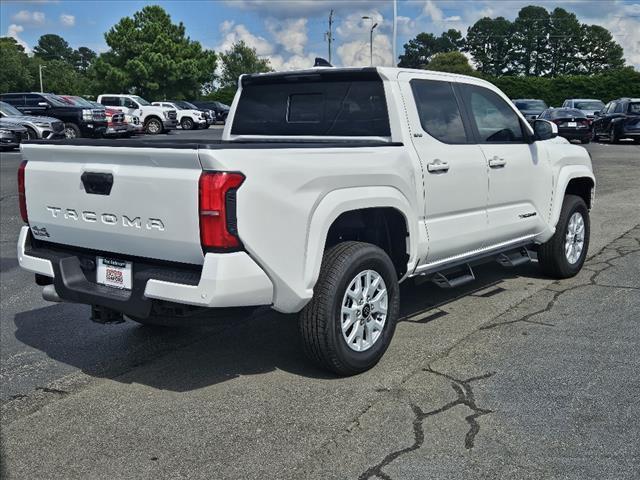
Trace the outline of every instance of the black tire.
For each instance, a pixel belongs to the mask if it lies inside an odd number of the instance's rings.
[[[588,138],[583,138],[580,140],[581,144],[588,144],[590,143],[590,139]]]
[[[186,117],[181,120],[181,126],[183,130],[192,130],[195,128],[195,124],[191,118],[187,117]]]
[[[210,124],[208,123],[206,123],[203,127],[203,129],[208,129],[210,128]]]
[[[311,301],[302,311],[299,318],[299,328],[305,353],[314,362],[323,368],[343,376],[354,375],[365,371],[375,366],[389,346],[395,330],[399,309],[399,288],[397,274],[390,258],[382,249],[371,244],[351,241],[339,244],[325,251],[318,280],[314,288],[314,295]],[[368,350],[359,352],[351,349],[343,337],[341,329],[341,315],[342,301],[351,281],[361,272],[368,269],[373,270],[381,276],[387,287],[388,300],[386,320],[379,337]]]
[[[72,123],[65,123],[64,128],[64,132],[65,138],[70,139],[77,138],[81,138],[82,136],[81,132],[78,126]]]
[[[544,273],[554,278],[560,279],[573,277],[580,271],[584,263],[588,251],[590,235],[590,225],[589,214],[586,203],[581,197],[574,195],[565,195],[555,234],[545,243],[540,246],[538,252],[538,261],[540,266]],[[573,264],[569,262],[565,254],[565,241],[571,216],[577,212],[582,215],[584,222],[584,243],[582,251],[578,259]]]
[[[640,138],[634,138],[634,143],[636,144],[640,144]]]
[[[33,128],[26,126],[25,127],[27,131],[27,140],[35,140],[39,138],[36,132]]]
[[[614,144],[619,143],[619,138],[614,127],[612,127],[610,128],[609,139],[610,143]]]
[[[151,135],[155,135],[159,134],[163,132],[163,124],[158,118],[152,117],[145,123],[144,128],[145,133]]]

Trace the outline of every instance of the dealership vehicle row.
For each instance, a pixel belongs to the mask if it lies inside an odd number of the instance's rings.
[[[0,116],[3,120],[0,149],[17,148],[23,140],[74,138],[119,138],[142,134],[156,134],[165,133],[179,127],[185,130],[203,128],[207,128],[216,123],[225,123],[229,107],[219,102],[211,101],[197,101],[198,106],[183,100],[160,101],[151,103],[136,95],[120,94],[107,94],[98,96],[97,101],[91,101],[79,96],[32,92],[0,94]]]

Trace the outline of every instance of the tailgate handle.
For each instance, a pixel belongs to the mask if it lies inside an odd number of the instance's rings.
[[[80,176],[85,189],[86,193],[90,194],[105,195],[109,195],[113,185],[113,175],[109,173],[89,172],[85,172]]]

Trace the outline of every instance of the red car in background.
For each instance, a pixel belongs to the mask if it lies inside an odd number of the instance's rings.
[[[126,121],[125,116],[121,111],[100,105],[100,108],[104,109],[108,124],[104,136],[115,136],[119,137],[124,136],[130,136],[133,131]],[[60,97],[71,104],[91,108],[96,108],[95,103],[78,96],[64,95],[60,95]]]

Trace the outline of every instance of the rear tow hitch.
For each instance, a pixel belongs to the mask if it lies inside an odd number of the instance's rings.
[[[101,324],[116,324],[125,322],[122,312],[117,311],[103,306],[95,305],[91,305],[91,321]]]

